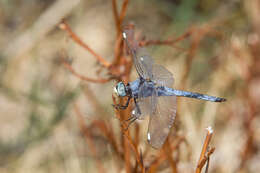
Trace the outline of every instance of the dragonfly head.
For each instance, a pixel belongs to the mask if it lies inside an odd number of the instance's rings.
[[[121,82],[117,83],[117,84],[114,88],[114,92],[115,92],[117,96],[122,97],[126,96],[127,94],[126,87],[124,83],[122,82]]]

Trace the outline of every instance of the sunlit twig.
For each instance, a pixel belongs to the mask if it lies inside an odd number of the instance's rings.
[[[210,126],[206,129],[207,131],[207,135],[203,145],[199,160],[197,165],[196,172],[196,173],[200,173],[202,169],[210,155],[214,152],[215,148],[213,148],[209,151],[208,152],[209,144],[210,142],[213,134],[213,130]]]
[[[67,69],[74,75],[80,79],[86,81],[96,83],[105,83],[109,81],[111,79],[95,79],[84,76],[75,71],[69,63],[64,60],[63,63],[65,68]]]
[[[60,22],[59,28],[66,31],[73,40],[81,46],[90,52],[97,60],[101,65],[107,68],[111,65],[110,62],[106,61],[106,60],[96,53],[86,44],[80,39],[80,37],[75,34],[67,23],[63,20],[61,24]]]

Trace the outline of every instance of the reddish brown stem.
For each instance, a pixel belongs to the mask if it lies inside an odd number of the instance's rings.
[[[193,31],[189,31],[187,32],[175,39],[161,40],[144,40],[140,42],[139,43],[139,44],[142,48],[143,46],[156,45],[166,45],[174,47],[178,49],[186,51],[185,50],[185,49],[175,46],[176,43],[185,39],[191,36],[192,32]]]
[[[112,8],[114,17],[115,23],[117,30],[117,34],[118,36],[121,30],[120,29],[119,14],[118,16],[117,2],[116,1],[118,0],[112,0]]]
[[[65,61],[63,61],[64,67],[69,70],[72,74],[82,80],[95,83],[105,83],[109,81],[111,79],[95,79],[84,76],[75,71],[69,63]]]
[[[202,169],[206,162],[207,158],[207,156],[210,157],[208,156],[214,152],[215,151],[211,149],[210,151],[212,152],[207,152],[209,147],[209,144],[211,140],[213,133],[213,131],[211,127],[208,127],[207,130],[207,135],[203,145],[199,160],[197,165],[196,172],[196,173],[200,173]]]
[[[112,126],[107,125],[104,121],[93,121],[91,124],[90,128],[95,127],[99,129],[107,139],[110,143],[112,146],[114,150],[122,160],[123,157],[122,152],[118,151],[120,150],[117,144],[115,136],[112,129]]]
[[[122,5],[121,12],[120,10],[119,22],[120,26],[123,22],[124,18],[126,14],[126,12],[128,5],[129,0],[124,0],[123,4]]]
[[[128,129],[126,132],[127,125],[124,121],[120,115],[117,110],[116,110],[115,114],[118,119],[119,119],[122,126],[121,130],[123,133],[124,138],[123,145],[126,148],[124,148],[126,152],[130,152],[128,150],[128,145],[130,145],[130,146],[134,152],[135,156],[136,159],[143,173],[145,170],[141,160],[141,156],[137,149],[137,148],[133,142],[129,134],[129,133]],[[123,153],[125,154],[125,158],[126,166],[127,168],[125,168],[130,170],[128,171],[132,171],[130,169],[130,164],[126,159],[131,159],[129,158],[130,154],[131,153]],[[113,103],[116,104],[115,98],[112,96]]]
[[[172,171],[173,173],[177,173],[178,172],[177,169],[176,163],[172,156],[172,151],[173,151],[170,145],[169,140],[170,139],[167,139],[165,144],[164,146],[164,150],[165,154],[167,157],[167,159],[172,169]]]
[[[199,164],[198,167],[203,167],[210,156],[212,153],[213,155],[213,153],[215,150],[215,148],[211,148],[203,158]]]
[[[81,46],[91,53],[97,60],[101,65],[107,68],[110,67],[111,63],[107,61],[102,57],[99,55],[94,51],[85,43],[80,39],[80,37],[75,34],[70,27],[65,21],[62,21],[62,22],[59,26],[60,29],[65,30],[74,41]]]
[[[156,172],[157,168],[167,159],[167,154],[166,156],[165,152],[160,152],[160,153],[157,157],[155,161],[150,165],[148,172],[151,173]],[[180,137],[179,139],[178,137],[178,140],[175,145],[171,146],[169,143],[169,146],[171,151],[177,151],[177,149],[184,140],[185,142],[184,138]]]

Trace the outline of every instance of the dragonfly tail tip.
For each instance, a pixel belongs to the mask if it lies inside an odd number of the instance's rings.
[[[219,102],[224,102],[228,100],[224,98],[223,98],[218,98],[214,101]]]

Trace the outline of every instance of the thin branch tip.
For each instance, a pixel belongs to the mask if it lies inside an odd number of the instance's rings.
[[[210,135],[211,134],[214,132],[214,131],[212,127],[210,126],[209,125],[206,129]]]
[[[59,24],[58,27],[63,30],[67,29],[66,28],[66,26],[63,22]]]

